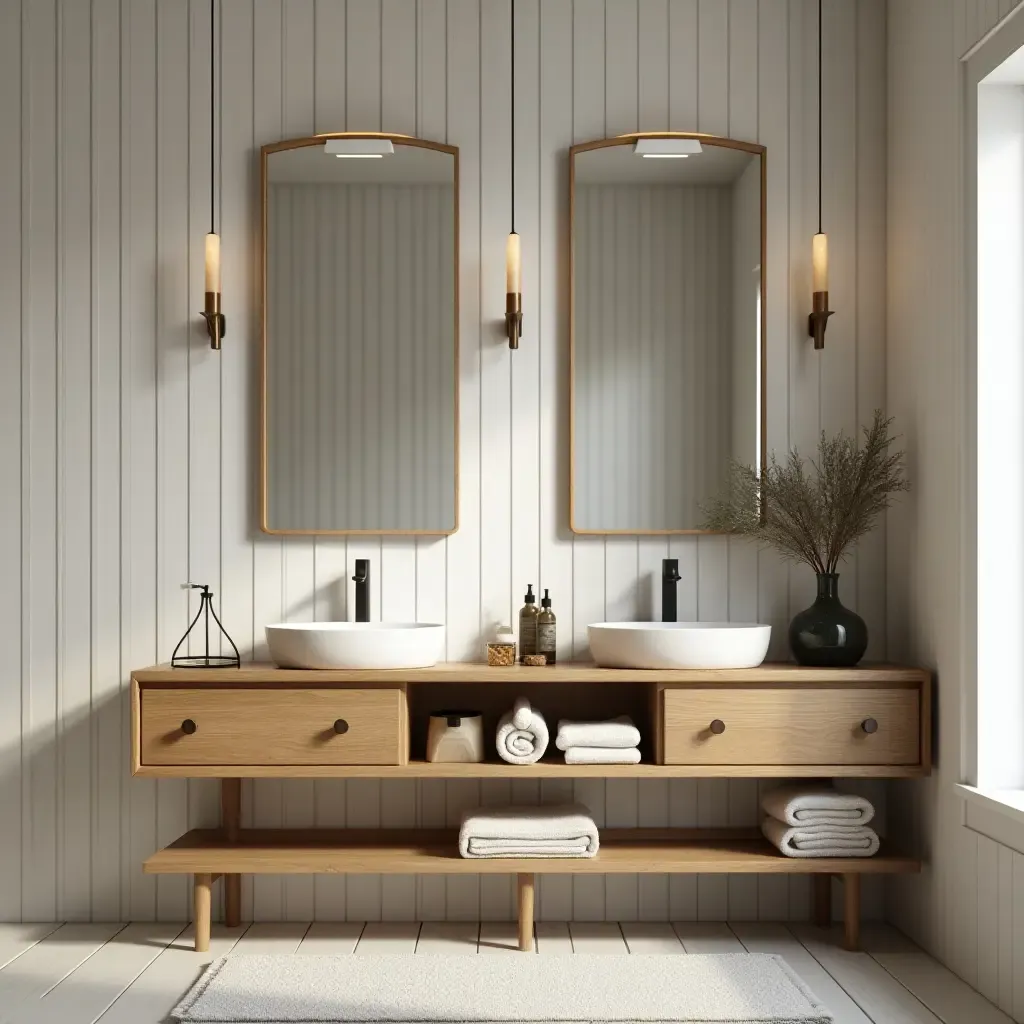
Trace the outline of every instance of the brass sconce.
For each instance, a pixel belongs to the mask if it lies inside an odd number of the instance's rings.
[[[226,332],[226,321],[221,309],[221,253],[220,236],[216,233],[215,208],[216,182],[215,167],[216,140],[215,129],[216,64],[215,59],[215,0],[210,0],[210,230],[205,239],[205,285],[204,308],[200,313],[206,322],[211,348],[215,350],[221,350],[221,341]]]
[[[220,237],[212,231],[206,235],[205,258],[205,293],[204,310],[199,313],[205,319],[212,349],[219,350],[225,333],[225,318],[220,308],[221,300],[220,269]]]
[[[808,318],[809,336],[814,339],[814,349],[819,350],[824,348],[824,337],[828,319],[834,314],[828,307],[828,242],[827,235],[820,232],[812,238],[812,310]]]
[[[506,242],[506,301],[505,322],[509,348],[513,350],[518,349],[522,330],[521,260],[520,236],[515,232],[515,0],[511,0],[510,29],[510,119],[511,229]]]
[[[822,26],[822,0],[818,4],[818,212],[818,231],[812,239],[812,310],[808,318],[808,334],[814,341],[815,350],[824,349],[824,338],[828,320],[834,314],[828,307],[828,237],[822,230]]]

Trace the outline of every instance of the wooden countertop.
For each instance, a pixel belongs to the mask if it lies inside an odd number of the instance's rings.
[[[440,663],[430,668],[398,670],[319,670],[281,669],[270,663],[245,663],[240,669],[215,669],[173,668],[165,664],[133,671],[132,676],[138,683],[235,685],[257,683],[353,684],[384,683],[483,683],[488,682],[541,684],[546,683],[732,683],[736,684],[773,683],[820,685],[824,683],[897,683],[919,685],[930,677],[926,669],[886,664],[863,664],[851,669],[808,668],[790,663],[766,663],[753,669],[684,670],[649,670],[600,668],[591,663],[570,663],[547,667],[518,666],[503,668],[464,662],[460,663]]]

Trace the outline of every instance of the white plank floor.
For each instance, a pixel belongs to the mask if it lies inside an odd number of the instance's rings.
[[[209,954],[193,953],[191,926],[146,923],[130,924],[0,925],[0,1021],[7,1024],[159,1024],[209,961],[228,953],[327,954],[514,954],[517,942],[515,924],[462,922],[428,923],[375,922],[367,923],[259,923],[231,930],[215,924]],[[536,926],[536,951],[541,954],[672,954],[768,952],[780,953],[833,1013],[837,1024],[1011,1024],[1011,1019],[896,931],[884,926],[866,929],[863,953],[849,953],[840,949],[838,932],[769,924],[657,923],[540,923]]]

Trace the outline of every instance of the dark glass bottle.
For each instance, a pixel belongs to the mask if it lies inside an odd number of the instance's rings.
[[[839,574],[817,574],[817,598],[811,606],[794,617],[789,628],[789,644],[796,659],[801,665],[820,667],[852,667],[860,661],[866,650],[868,639],[867,627],[862,618],[842,604],[838,595]]]

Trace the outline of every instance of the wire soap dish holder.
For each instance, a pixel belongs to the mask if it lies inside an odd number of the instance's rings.
[[[202,584],[184,583],[182,589],[197,589],[201,591],[199,608],[185,633],[174,649],[171,660],[171,667],[192,668],[240,668],[240,656],[237,648],[213,609],[212,600],[213,595],[208,585]],[[179,656],[178,652],[186,642],[196,628],[200,618],[203,618],[204,646],[205,653],[200,655],[183,655]],[[234,655],[210,654],[210,620],[211,616],[221,634],[231,646]]]

